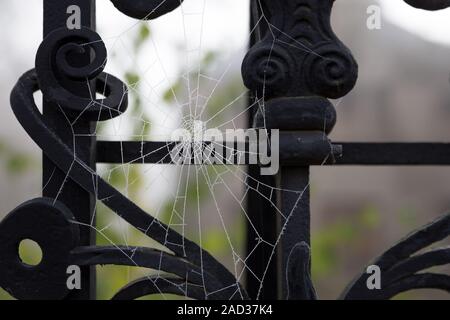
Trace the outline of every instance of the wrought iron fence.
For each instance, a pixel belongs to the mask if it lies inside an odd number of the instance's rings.
[[[96,163],[134,162],[151,164],[165,162],[175,144],[166,142],[96,141],[94,133],[95,123],[121,116],[127,109],[127,87],[121,80],[103,72],[107,58],[105,45],[95,30],[95,0],[76,0],[81,12],[81,28],[67,28],[67,10],[75,2],[71,0],[44,0],[44,39],[37,53],[35,67],[20,78],[11,95],[11,105],[18,121],[44,153],[43,181],[51,181],[45,187],[41,198],[32,200],[19,206],[0,223],[0,286],[17,299],[95,299],[95,266],[108,264],[140,267],[162,270],[172,276],[145,277],[131,283],[115,294],[114,299],[133,299],[152,294],[170,293],[196,299],[317,299],[311,278],[309,172],[311,166],[322,165],[450,165],[450,145],[445,143],[376,143],[334,142],[323,136],[331,132],[336,122],[336,110],[328,99],[342,97],[351,91],[357,80],[358,66],[350,51],[335,35],[329,22],[334,0],[251,0],[252,44],[242,64],[243,81],[250,90],[251,120],[250,127],[280,130],[280,172],[275,176],[262,176],[257,165],[249,166],[250,183],[261,184],[282,190],[302,190],[301,198],[289,192],[249,191],[247,198],[249,219],[252,225],[248,230],[248,247],[254,250],[248,262],[253,272],[248,274],[245,285],[205,250],[145,212],[96,174]],[[416,254],[422,250],[450,235],[450,215],[446,215],[405,238],[372,262],[383,273],[381,290],[370,290],[366,284],[368,275],[365,271],[350,284],[340,299],[388,299],[404,291],[421,288],[434,288],[450,291],[450,276],[421,271],[450,262],[450,249],[438,249]],[[78,225],[92,225],[97,199],[148,237],[166,246],[172,254],[152,248],[122,246],[112,247],[95,246],[95,231]],[[183,0],[111,0],[117,9],[129,16],[139,19],[155,19],[177,8]],[[32,267],[23,263],[18,255],[18,245],[22,239],[34,239],[43,249],[42,263]],[[82,267],[82,290],[68,290],[66,269],[70,264]],[[404,0],[413,6],[436,11],[450,6],[449,0]],[[277,250],[255,246],[256,231],[277,245]],[[43,113],[38,110],[32,94],[37,91],[42,91],[44,99]],[[91,87],[106,96],[100,99],[93,98]],[[283,215],[274,214],[274,202]]]

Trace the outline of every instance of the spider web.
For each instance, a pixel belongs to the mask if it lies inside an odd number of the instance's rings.
[[[134,22],[117,35],[106,36],[99,30],[109,53],[108,72],[122,79],[127,79],[130,102],[129,110],[120,117],[98,124],[94,135],[100,140],[168,141],[172,131],[181,127],[193,132],[195,124],[201,121],[206,128],[229,129],[247,128],[249,110],[255,106],[264,111],[264,96],[256,99],[249,105],[248,100],[249,92],[243,86],[239,71],[251,35],[255,30],[251,31],[246,42],[239,47],[220,40],[220,50],[215,51],[208,42],[213,38],[221,40],[221,35],[216,32],[208,16],[219,9],[223,10],[234,1],[190,0],[184,2],[177,10],[155,21],[142,21]],[[164,158],[160,163],[151,165],[143,164],[143,157],[131,162],[114,165],[98,165],[98,171],[101,176],[150,214],[207,250],[230,270],[240,284],[245,284],[247,274],[251,274],[260,284],[257,298],[260,298],[264,281],[282,235],[282,227],[275,241],[265,239],[251,221],[245,201],[250,190],[255,192],[271,204],[282,225],[286,226],[292,213],[283,214],[267,195],[267,190],[274,194],[280,191],[296,194],[298,204],[306,190],[280,190],[255,179],[249,175],[245,166],[229,165],[224,158],[223,165],[163,165]],[[95,230],[98,244],[118,247],[147,246],[170,252],[166,247],[149,240],[135,229],[98,202],[91,224],[73,223]],[[164,278],[167,274],[160,270],[125,267],[98,267],[99,283],[116,279],[117,283],[108,286],[99,298],[110,296],[116,290],[134,279],[146,277],[156,285],[158,280],[171,281]],[[263,275],[257,275],[248,263],[251,256],[261,244],[273,250]],[[253,228],[258,238],[253,250],[245,250],[245,227]],[[167,40],[168,34],[181,34],[182,42],[175,45],[173,40]],[[295,47],[302,50],[311,51],[304,45],[292,38]],[[263,14],[258,23],[267,23],[271,29],[276,27],[272,26]],[[161,298],[166,299],[173,297],[161,291]],[[133,257],[122,251],[136,267]],[[178,286],[181,292],[186,292],[187,286]],[[250,6],[247,1],[240,8],[245,9]],[[209,148],[201,143],[194,148]],[[172,30],[160,31],[169,26]],[[207,297],[214,293],[204,292]],[[73,126],[76,122],[68,123]]]

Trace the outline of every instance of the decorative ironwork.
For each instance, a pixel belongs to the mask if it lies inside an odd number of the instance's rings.
[[[144,211],[99,177],[83,152],[75,152],[72,142],[61,134],[61,125],[68,131],[74,119],[87,123],[108,120],[123,114],[127,108],[127,92],[125,84],[113,76],[103,72],[107,58],[106,49],[99,35],[89,27],[73,30],[59,28],[47,34],[37,53],[35,69],[29,71],[20,78],[11,95],[11,106],[19,122],[52,163],[75,185],[92,197],[102,202],[118,215],[149,237],[167,247],[172,253],[141,247],[100,247],[84,241],[74,213],[64,201],[45,196],[28,202],[15,209],[0,224],[0,286],[19,299],[64,299],[70,294],[66,286],[66,269],[68,265],[91,266],[108,264],[134,266],[161,270],[171,275],[138,279],[118,292],[113,299],[134,299],[151,294],[171,293],[196,299],[240,299],[277,297],[285,299],[317,299],[310,273],[309,166],[341,164],[450,165],[449,144],[379,144],[333,143],[322,135],[330,133],[336,122],[336,111],[328,98],[338,98],[347,94],[356,83],[358,67],[350,51],[334,34],[330,25],[330,16],[334,0],[252,0],[252,14],[257,34],[241,68],[245,84],[252,91],[252,99],[264,102],[265,108],[254,112],[254,126],[280,129],[280,152],[282,168],[278,182],[281,188],[303,190],[301,199],[282,192],[277,200],[286,217],[280,230],[273,229],[276,224],[257,224],[270,232],[283,234],[279,241],[278,265],[270,269],[281,274],[281,290],[256,295],[254,288],[247,288],[249,293],[225,267],[207,252]],[[390,249],[374,262],[383,272],[383,290],[370,291],[366,287],[367,274],[360,275],[342,295],[342,299],[388,299],[403,291],[419,288],[435,288],[450,291],[450,275],[418,273],[431,267],[450,263],[450,249],[438,249],[416,255],[419,250],[450,236],[450,214],[413,234]],[[97,162],[117,163],[140,158],[140,163],[159,163],[174,146],[161,142],[97,142]],[[183,0],[110,0],[122,12],[137,19],[154,19],[177,8]],[[21,263],[17,249],[20,241],[28,238],[36,240],[44,252],[42,263],[33,267]],[[40,114],[32,95],[38,90],[42,92],[46,103],[64,115],[65,124],[57,125],[47,113]],[[435,11],[450,6],[450,0],[434,1],[404,0],[413,6]],[[106,98],[94,99],[72,88],[87,88],[91,85]],[[85,63],[72,64],[68,57]],[[255,252],[265,258],[268,252]],[[48,1],[56,6],[61,1]],[[262,211],[273,208],[260,206]]]
[[[0,261],[0,269],[4,270],[0,279],[0,285],[17,298],[35,298],[62,299],[67,294],[66,281],[60,280],[66,277],[66,267],[71,264],[84,265],[113,264],[157,268],[180,277],[175,283],[161,276],[155,282],[167,281],[158,293],[164,293],[164,287],[170,292],[203,299],[247,299],[247,294],[231,273],[207,252],[142,210],[102,179],[72,151],[71,146],[62,141],[39,111],[34,101],[33,93],[39,89],[49,101],[58,105],[67,116],[68,124],[76,118],[107,120],[119,115],[126,110],[127,101],[125,86],[121,81],[103,72],[106,59],[106,50],[99,36],[89,28],[76,31],[61,29],[50,34],[40,46],[36,61],[36,69],[27,72],[20,78],[11,95],[11,105],[18,120],[33,140],[45,153],[69,178],[143,233],[165,246],[175,254],[171,255],[153,249],[137,248],[124,248],[80,247],[77,242],[79,235],[76,228],[71,228],[74,218],[68,209],[56,199],[37,199],[26,204],[9,214],[0,225],[0,232],[3,241],[0,250],[0,256],[8,258]],[[39,240],[45,253],[42,263],[35,267],[26,266],[20,261],[17,248],[19,241],[28,238]],[[98,92],[105,95],[106,99],[92,101],[75,95],[62,86],[60,78],[69,78],[76,81],[96,80]],[[92,49],[95,57],[91,64],[77,68],[72,66],[65,60],[69,52],[81,54]],[[135,285],[120,291],[120,297],[136,296]],[[145,283],[135,284],[149,291],[156,283],[147,277]],[[196,286],[203,288],[201,297],[197,290],[189,291]],[[181,278],[186,285],[183,290],[178,284]],[[37,225],[43,228],[33,228]]]
[[[333,0],[318,1],[308,0],[301,0],[267,1],[261,0],[259,10],[264,19],[261,27],[261,39],[250,50],[244,60],[242,70],[244,82],[248,88],[254,91],[257,95],[266,99],[286,97],[311,96],[321,96],[331,98],[338,98],[348,93],[356,83],[357,75],[357,65],[350,52],[338,39],[331,29],[330,18]]]
[[[381,290],[368,290],[366,283],[369,274],[364,273],[353,282],[346,290],[342,297],[345,299],[389,299],[400,293],[415,289],[420,289],[427,288],[444,290],[450,293],[450,276],[441,274],[429,273],[418,273],[421,271],[437,266],[445,265],[450,263],[450,248],[437,249],[417,255],[413,255],[419,251],[434,243],[442,240],[450,235],[450,214],[448,214],[422,229],[417,231],[394,246],[374,261],[373,265],[377,265],[383,274]]]

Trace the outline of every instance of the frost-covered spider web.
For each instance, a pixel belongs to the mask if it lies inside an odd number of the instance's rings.
[[[135,21],[123,16],[115,10],[109,2],[99,2],[99,32],[108,50],[108,62],[106,71],[122,79],[127,83],[130,103],[127,112],[121,116],[98,125],[94,134],[100,140],[125,141],[170,141],[171,132],[179,128],[193,130],[196,123],[201,122],[205,128],[216,128],[220,130],[248,128],[249,109],[264,108],[264,96],[249,103],[249,92],[243,85],[240,73],[240,67],[248,46],[249,5],[247,1],[221,0],[188,0],[175,11],[154,21]],[[98,171],[104,179],[150,214],[209,252],[228,268],[238,281],[245,286],[246,275],[252,275],[260,284],[258,298],[282,233],[274,240],[266,240],[250,219],[246,202],[248,192],[253,191],[272,204],[283,225],[289,221],[290,215],[280,211],[268,195],[281,191],[248,175],[247,167],[227,164],[221,165],[186,165],[144,164],[142,157],[134,161],[111,165],[98,165]],[[141,230],[137,230],[109,210],[99,200],[92,224],[80,226],[94,229],[97,235],[97,244],[117,247],[147,246],[170,252],[166,247],[148,239]],[[151,281],[165,276],[164,271],[130,267],[98,267],[99,298],[109,298],[119,289],[134,279],[146,277]],[[248,262],[251,255],[262,245],[271,248],[272,254],[262,275],[255,273]],[[246,250],[246,227],[253,228],[257,238],[254,249]],[[296,194],[299,202],[305,190],[281,190]],[[299,49],[308,50],[302,43],[296,43]],[[168,300],[172,297],[161,292],[161,297]],[[187,289],[180,285],[180,292]],[[133,255],[127,257],[133,262]]]

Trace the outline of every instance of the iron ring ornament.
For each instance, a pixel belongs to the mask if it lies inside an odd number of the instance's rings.
[[[56,199],[40,198],[24,203],[6,216],[0,223],[0,286],[17,299],[63,299],[69,294],[66,285],[66,269],[70,265],[86,266],[112,264],[157,269],[166,272],[169,276],[145,277],[128,284],[115,295],[114,299],[134,299],[148,295],[166,293],[197,299],[249,299],[247,292],[234,276],[208,252],[147,213],[106,182],[74,153],[72,146],[65,143],[56,133],[52,125],[38,110],[33,95],[37,90],[43,92],[44,98],[58,106],[69,121],[105,121],[121,115],[127,111],[127,87],[122,81],[104,72],[107,59],[106,49],[99,35],[88,28],[70,31],[64,28],[54,31],[45,38],[38,51],[35,68],[25,73],[18,81],[11,94],[11,105],[16,118],[29,135],[53,163],[73,181],[125,220],[152,239],[165,246],[171,253],[144,247],[119,247],[80,246],[80,231],[73,214],[65,205]],[[259,96],[264,88],[269,111],[265,115],[270,126],[292,131],[317,131],[324,116],[329,120],[325,132],[330,133],[336,121],[336,111],[327,99],[344,96],[354,87],[357,76],[357,65],[350,51],[340,42],[331,29],[330,16],[334,0],[257,0],[265,17],[264,25],[260,26],[261,36],[244,59],[242,71],[245,84]],[[364,284],[368,276],[365,272],[352,282],[342,295],[341,299],[387,299],[407,290],[422,288],[434,288],[450,291],[450,275],[421,272],[432,267],[450,263],[450,249],[435,249],[425,253],[416,253],[450,235],[450,215],[446,215],[401,241],[374,261],[385,275],[382,290],[370,291]],[[287,272],[289,283],[289,299],[317,299],[310,277],[298,276],[309,273],[311,249],[305,244],[299,244]],[[111,0],[122,13],[138,19],[154,19],[177,8],[183,0]],[[42,262],[36,266],[25,265],[20,259],[17,247],[22,239],[32,239],[39,243],[43,251]],[[82,84],[95,79],[97,93],[104,95],[103,99],[89,99],[76,95],[65,84],[68,80]],[[450,6],[450,1],[405,1],[414,6],[435,11]],[[68,61],[68,55],[82,55],[89,51],[93,60],[85,65],[75,66]],[[295,119],[283,117],[283,110],[297,110],[304,115]]]

